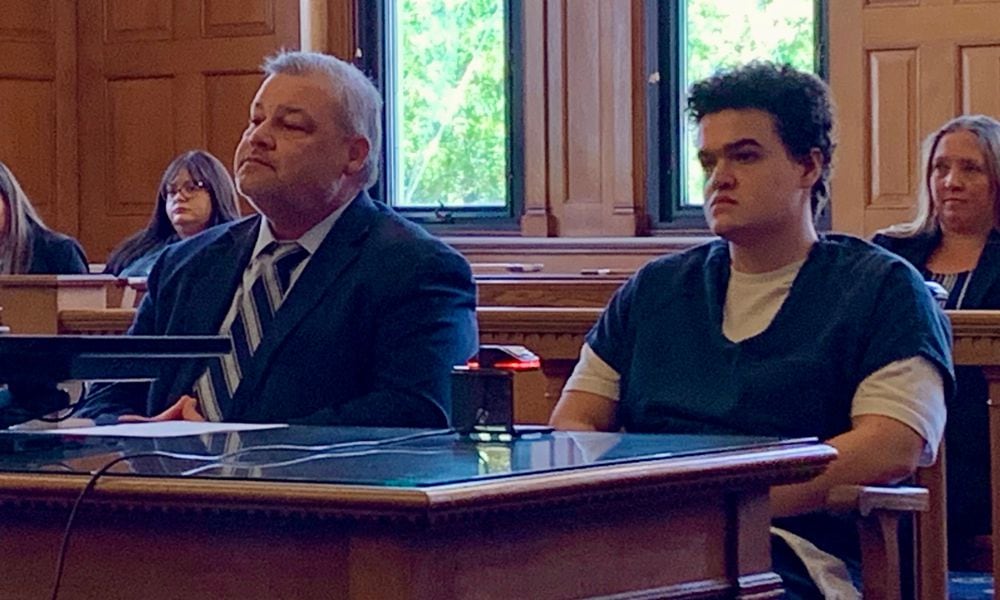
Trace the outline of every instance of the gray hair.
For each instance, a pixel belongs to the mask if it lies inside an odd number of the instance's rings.
[[[331,80],[338,112],[335,116],[343,127],[351,134],[364,136],[369,144],[369,153],[358,177],[366,190],[378,180],[382,140],[382,127],[381,114],[383,103],[381,95],[372,82],[356,67],[333,56],[313,52],[282,51],[265,59],[262,69],[268,76],[277,74],[296,75],[323,74]]]
[[[941,140],[946,134],[962,131],[968,131],[974,135],[985,160],[985,167],[994,195],[994,229],[1000,230],[1000,122],[989,116],[983,115],[962,115],[949,121],[927,138],[923,145],[921,182],[918,196],[916,217],[910,222],[895,225],[878,232],[889,236],[902,238],[939,231],[940,223],[932,201],[931,192],[931,179],[934,154]]]
[[[35,210],[23,189],[8,167],[0,161],[0,202],[6,202],[8,226],[6,232],[0,231],[0,274],[23,274],[29,270],[32,258],[33,231],[32,225],[43,229],[47,229]]]

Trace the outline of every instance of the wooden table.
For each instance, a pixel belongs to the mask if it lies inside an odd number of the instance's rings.
[[[396,466],[390,454],[320,461],[269,471],[221,468],[210,479],[169,476],[192,464],[153,458],[129,460],[131,473],[106,477],[89,497],[74,524],[60,598],[568,598],[620,594],[624,597],[778,597],[780,581],[769,568],[769,486],[813,478],[836,454],[830,447],[806,441],[779,443],[757,439],[741,443],[700,440],[703,448],[688,455],[668,455],[684,445],[677,436],[560,433],[507,444],[476,444],[451,437],[419,440],[391,446],[404,463]],[[40,458],[5,456],[0,463],[0,598],[48,598],[57,552],[70,505],[87,481],[86,475],[52,471],[95,469],[110,456],[147,449],[233,448],[228,438],[215,445],[217,433],[209,444],[200,438],[116,441],[114,448],[89,439],[86,449]],[[280,440],[315,443],[320,440],[372,438],[360,429],[293,428],[276,432],[242,433],[242,448]],[[344,483],[357,475],[362,483]]]

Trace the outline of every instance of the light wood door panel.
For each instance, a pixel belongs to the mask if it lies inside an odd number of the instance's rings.
[[[258,67],[264,57],[280,47],[297,48],[299,44],[299,0],[81,0],[79,4],[80,190],[80,238],[92,260],[99,263],[120,240],[144,226],[149,217],[162,171],[176,154],[195,148],[208,149],[228,166],[246,119],[250,100],[260,80]]]
[[[9,166],[48,225],[74,235],[77,231],[76,104],[76,55],[75,20],[76,8],[74,0],[4,0],[0,20],[0,133],[0,160]]]
[[[983,113],[1000,118],[1000,11],[1000,2],[951,0],[829,0],[829,50],[830,80],[839,116],[839,141],[832,185],[832,212],[834,229],[868,236],[884,226],[912,219],[920,183],[922,141],[946,121],[961,113]]]

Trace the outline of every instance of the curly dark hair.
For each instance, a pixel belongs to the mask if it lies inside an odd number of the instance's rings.
[[[805,160],[814,147],[823,155],[821,176],[811,189],[811,206],[814,219],[819,216],[829,200],[828,183],[835,144],[833,133],[833,109],[828,85],[815,75],[799,71],[788,65],[761,61],[755,61],[744,65],[720,71],[710,77],[692,84],[686,105],[690,116],[696,124],[707,115],[730,109],[755,109],[764,111],[774,116],[777,132],[790,156],[796,160]]]

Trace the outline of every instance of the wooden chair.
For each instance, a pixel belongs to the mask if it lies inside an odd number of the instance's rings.
[[[943,600],[948,597],[947,540],[945,518],[946,510],[944,447],[934,465],[918,470],[914,486],[894,487],[870,486],[838,486],[831,491],[827,499],[830,510],[854,514],[857,518],[862,555],[863,597],[891,600],[903,598],[903,576],[911,577],[914,584],[914,596],[921,600]],[[913,548],[899,548],[899,532],[902,519],[915,520]],[[903,568],[912,564],[912,572],[904,574]],[[912,560],[905,560],[903,552],[911,554]]]

